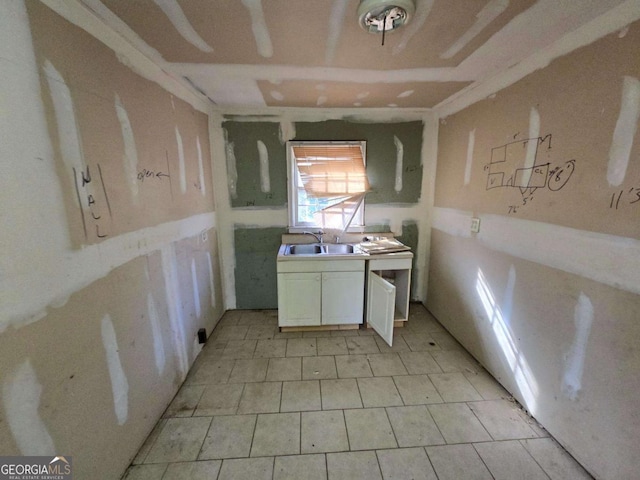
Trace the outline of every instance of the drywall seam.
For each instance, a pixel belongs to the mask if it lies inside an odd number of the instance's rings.
[[[347,7],[349,3],[349,0],[333,0],[329,20],[328,31],[325,54],[325,64],[330,66],[333,62],[346,15]]]
[[[510,66],[489,76],[482,78],[436,105],[433,110],[442,118],[449,116],[513,84],[535,71],[546,67],[555,59],[567,54],[574,50],[587,45],[606,35],[617,31],[640,18],[640,3],[635,0],[628,0],[623,3],[565,35],[559,40],[524,59],[514,66]],[[461,68],[457,73],[463,77],[470,75]]]
[[[123,105],[120,98],[116,92],[115,97],[115,108],[118,120],[120,124],[123,141],[124,145],[123,160],[124,171],[134,204],[138,204],[138,181],[137,177],[138,171],[138,156],[132,127],[126,110]]]
[[[326,95],[322,95],[318,96],[316,103],[317,106],[321,106],[327,102],[328,98]]]
[[[201,316],[201,307],[199,291],[199,287],[196,268],[195,259],[192,258],[191,265],[191,269],[192,287],[194,303],[196,315],[199,320]]]
[[[89,245],[74,251],[60,246],[61,251],[51,251],[51,255],[41,259],[37,269],[31,269],[20,273],[21,282],[16,282],[14,278],[0,276],[0,333],[10,325],[17,328],[41,319],[46,315],[48,307],[54,304],[60,306],[64,304],[69,296],[99,279],[105,277],[114,269],[138,257],[146,255],[158,250],[168,243],[195,236],[204,230],[216,227],[216,214],[212,212],[197,215],[181,220],[170,222],[105,239],[99,244]]]
[[[261,121],[276,122],[279,118],[283,121],[308,122],[312,121],[316,122],[330,120],[346,120],[357,123],[393,123],[415,121],[422,121],[426,115],[430,115],[433,110],[425,108],[403,108],[402,110],[385,108],[368,108],[364,111],[356,108],[323,108],[303,109],[295,107],[266,107],[260,108],[231,107],[223,109],[216,109],[212,111],[223,116],[227,120],[232,120],[236,122],[257,122]]]
[[[578,394],[582,388],[582,379],[588,343],[594,316],[594,309],[590,298],[581,291],[574,310],[575,337],[572,344],[565,357],[564,373],[562,379],[561,391],[571,400],[576,400]]]
[[[490,249],[593,280],[631,293],[640,294],[640,241],[635,239],[575,229],[557,225],[496,215],[481,215],[482,229],[475,237],[480,244]],[[436,207],[434,211],[433,227],[448,234],[461,237],[470,237],[469,228],[472,212]]]
[[[429,15],[434,4],[434,0],[416,0],[416,12],[415,16],[409,24],[404,29],[402,37],[398,43],[394,47],[392,51],[392,55],[398,55],[404,50],[413,36],[421,30]]]
[[[271,191],[270,182],[269,161],[269,157],[267,148],[265,144],[261,140],[257,140],[257,147],[259,159],[260,183],[262,192],[267,193]]]
[[[208,273],[209,277],[210,299],[211,308],[214,309],[216,306],[216,301],[214,281],[214,277],[212,261],[211,253],[206,251],[207,261]]]
[[[475,135],[476,129],[472,129],[469,133],[467,149],[467,155],[465,168],[464,179],[464,185],[468,185],[470,183],[471,175],[471,171],[473,159],[473,154],[475,143]]]
[[[236,165],[236,160],[234,146],[234,142],[227,142],[227,135],[225,130],[225,152],[227,171],[227,184],[226,186],[228,190],[230,197],[234,199],[237,198],[237,189],[238,177]]]
[[[287,141],[290,141],[294,139],[296,135],[295,124],[294,122],[288,119],[284,119],[280,121],[279,132],[279,139],[281,144],[285,145]]]
[[[505,11],[509,4],[509,0],[492,0],[488,2],[476,16],[476,20],[469,30],[468,30],[444,52],[439,56],[444,59],[449,59],[453,57],[458,53],[473,39],[494,20]]]
[[[117,57],[126,60],[126,65],[142,77],[159,85],[164,89],[180,98],[199,111],[205,113],[209,110],[210,102],[197,92],[181,78],[168,73],[167,63],[163,60],[160,54],[143,41],[137,34],[98,0],[83,0],[83,4],[75,0],[42,0],[44,4],[73,24],[88,32],[94,37],[114,51]]]
[[[39,414],[40,399],[42,392],[42,387],[32,366],[29,358],[28,358],[4,379],[2,391],[5,419],[8,424],[14,439],[22,455],[29,456],[33,455],[46,456],[52,456],[58,453],[45,424]]]
[[[160,8],[182,37],[188,42],[203,52],[208,53],[213,52],[213,48],[207,44],[207,42],[198,34],[189,21],[177,1],[178,0],[153,0],[156,5]]]
[[[399,138],[394,134],[394,143],[396,150],[396,158],[395,179],[394,190],[398,193],[402,192],[403,184],[403,164],[404,148],[403,144]]]
[[[121,364],[117,339],[113,324],[109,314],[105,314],[101,322],[101,331],[102,341],[105,352],[113,396],[114,410],[119,425],[124,425],[128,417],[128,392],[129,388],[128,381]]]
[[[252,30],[258,52],[262,57],[269,58],[273,56],[273,47],[266,22],[261,0],[242,0],[242,4],[248,9],[251,18]]]
[[[153,295],[150,291],[147,295],[147,311],[152,332],[154,351],[154,356],[156,368],[159,378],[164,371],[166,360],[166,356],[164,348],[163,337],[160,326],[160,319]]]
[[[204,176],[204,169],[202,153],[201,145],[200,140],[198,135],[196,139],[197,154],[198,158],[199,179],[199,183],[201,194],[202,196],[206,196],[206,184]]]
[[[640,80],[634,77],[629,76],[625,76],[623,80],[623,86],[621,98],[621,107],[614,131],[609,153],[609,159],[607,173],[607,179],[610,186],[617,186],[621,185],[625,177],[629,161],[640,114]]]
[[[186,195],[187,189],[186,169],[185,162],[184,149],[181,135],[176,125],[175,130],[176,141],[178,154],[179,177],[181,193]]]
[[[538,143],[538,139],[540,135],[540,116],[536,108],[532,107],[530,111],[529,126],[529,133],[525,156],[524,167],[522,174],[522,185],[529,185],[530,178],[532,173],[532,167],[534,166],[536,158]]]

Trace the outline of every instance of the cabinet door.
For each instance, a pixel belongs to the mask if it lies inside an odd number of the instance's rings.
[[[374,272],[370,272],[369,277],[367,297],[367,319],[368,323],[385,341],[390,346],[392,346],[394,321],[394,316],[396,289],[394,285],[386,281]]]
[[[364,298],[364,271],[358,272],[326,272],[322,274],[322,325],[349,324],[359,324],[363,322]]]
[[[322,286],[321,281],[322,277],[320,273],[282,273],[278,275],[278,290],[279,326],[297,326],[320,325],[321,321],[321,290]]]

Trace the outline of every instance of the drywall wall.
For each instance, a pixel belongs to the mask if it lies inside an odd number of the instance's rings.
[[[639,22],[565,56],[492,96],[440,121],[428,299],[426,303],[433,313],[597,479],[632,479],[637,473],[636,445],[640,442],[640,425],[636,411],[640,362],[638,313],[640,309],[640,134],[637,127],[640,110],[640,62],[637,49],[640,39]],[[480,233],[471,234],[470,225],[472,216],[481,218]]]
[[[82,29],[93,21],[81,7],[59,6],[73,11],[73,24],[42,3],[14,1],[0,4],[0,89],[2,93],[0,165],[0,249],[5,253],[0,260],[0,437],[0,451],[6,455],[71,455],[76,478],[119,478],[172,398],[200,349],[196,334],[199,327],[212,331],[223,308],[206,104],[178,89],[173,94],[160,88],[154,79],[164,78],[143,59],[131,55],[123,65],[120,51],[110,49]]]
[[[434,137],[437,129],[432,113],[421,111],[400,114],[391,110],[361,117],[353,111],[308,111],[293,110],[274,113],[243,115],[230,112],[221,115],[211,126],[216,184],[216,197],[218,221],[222,234],[223,263],[226,305],[230,308],[277,308],[276,271],[276,257],[281,235],[287,228],[287,182],[285,145],[287,140],[367,140],[367,171],[372,190],[366,197],[365,224],[405,237],[416,253],[414,261],[414,298],[421,298],[425,287],[424,282],[428,236],[419,232],[429,232],[427,206],[432,194]],[[224,140],[223,148],[217,144]]]

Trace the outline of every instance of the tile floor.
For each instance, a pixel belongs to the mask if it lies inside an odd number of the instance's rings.
[[[408,326],[397,330],[392,349],[370,330],[292,333],[278,333],[276,311],[231,311],[224,315],[189,374],[186,381],[123,477],[129,480],[326,479],[330,480],[421,479],[457,480],[474,479],[528,479],[575,480],[591,478],[536,422],[521,411],[510,396],[444,329],[420,304],[412,305]]]

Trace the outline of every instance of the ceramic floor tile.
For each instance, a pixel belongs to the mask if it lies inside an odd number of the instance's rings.
[[[432,332],[429,334],[440,348],[443,350],[465,350],[462,346],[452,335],[445,331],[440,332]]]
[[[277,325],[277,310],[244,310],[238,322],[238,325],[245,325],[249,326],[258,325]]]
[[[388,354],[372,354],[366,355],[374,376],[406,375],[407,371],[402,361],[397,353],[392,353]]]
[[[402,352],[399,354],[409,374],[419,374],[442,373],[442,370],[438,364],[431,355],[429,352]]]
[[[374,337],[378,335],[373,328],[360,328],[362,329],[358,329],[358,335],[361,336],[374,336]]]
[[[537,438],[536,434],[520,416],[517,408],[514,403],[504,400],[487,400],[489,401],[474,402],[468,403],[468,405],[494,440],[522,439],[529,438]]]
[[[274,335],[274,339],[284,339],[299,338],[303,338],[303,332],[297,332],[293,331],[291,332],[278,332]]]
[[[427,456],[423,448],[399,448],[401,449],[379,450],[376,452],[384,480],[438,480]]]
[[[265,457],[263,458],[229,459],[224,460],[217,480],[272,480],[273,476],[273,471],[274,459],[271,457]]]
[[[318,380],[307,380],[303,381],[283,382],[282,387],[282,396],[280,412],[294,412],[316,410],[321,410],[320,384]]]
[[[327,462],[328,480],[383,480],[375,452],[371,451],[365,452],[330,453],[326,455]]]
[[[332,337],[344,337],[359,336],[359,329],[349,329],[347,330],[331,330],[330,332]]]
[[[263,383],[252,383],[246,384],[237,410],[237,414],[260,413],[265,413],[278,412],[280,407],[282,382],[265,382]]]
[[[228,384],[224,385],[212,385],[207,387],[202,396],[193,416],[234,415],[236,412],[243,390],[244,384]]]
[[[337,378],[336,366],[335,365],[335,360],[333,356],[320,356],[316,357],[303,357],[302,374],[304,380],[313,379],[319,380],[320,379],[326,379]]]
[[[322,409],[327,410],[351,408],[362,408],[362,403],[356,379],[329,379],[327,380],[321,380],[321,389]]]
[[[345,338],[341,337],[330,337],[328,338],[318,338],[317,343],[318,355],[347,355],[348,353],[346,342]]]
[[[286,339],[271,339],[269,340],[258,340],[256,348],[252,357],[259,358],[285,357],[286,351]]]
[[[268,381],[288,381],[301,380],[301,367],[302,363],[300,357],[292,357],[290,358],[273,358],[269,359],[269,364],[266,379]]]
[[[167,468],[167,464],[162,464],[140,465],[134,465],[128,468],[125,474],[122,478],[122,480],[161,480]],[[22,478],[22,476],[11,477],[7,476],[6,478]]]
[[[335,357],[338,376],[340,378],[370,377],[374,375],[373,374],[369,365],[366,355],[341,355]]]
[[[434,339],[428,334],[404,334],[403,336],[405,341],[411,350],[411,351],[418,352],[440,350],[440,347],[436,343]]]
[[[464,375],[485,400],[506,399],[511,398],[511,396],[491,375],[486,372],[480,372],[476,373],[468,372],[464,372]]]
[[[326,461],[324,455],[306,455],[286,456],[276,457],[274,468],[273,480],[327,480],[327,474]]]
[[[268,456],[300,454],[300,413],[278,413],[276,414],[262,414],[258,416],[251,452],[251,457]]]
[[[238,320],[242,317],[242,312],[238,310],[231,310],[226,312],[222,318],[219,321],[216,326],[216,328],[220,328],[225,326],[238,325]]]
[[[372,408],[368,409],[346,410],[344,412],[350,447],[351,450],[366,450],[392,448],[397,448],[397,443],[386,413],[384,408]]]
[[[455,373],[431,374],[428,376],[445,402],[464,402],[469,401],[482,400],[481,395],[475,390],[471,384],[462,373],[457,372]]]
[[[530,480],[548,480],[549,478],[522,445],[517,441],[503,441],[501,442],[491,442],[474,444],[474,446],[487,467],[496,480],[512,480],[516,478]]]
[[[224,326],[215,329],[214,334],[214,340],[244,340],[248,330],[248,326],[240,326],[236,325],[234,326]]]
[[[190,372],[185,382],[186,384],[195,385],[222,384],[227,382],[234,365],[234,359],[216,359],[216,360],[200,363]]]
[[[207,417],[201,417],[197,418],[169,418],[145,460],[145,463],[164,463],[169,462],[192,461],[196,459],[211,422],[211,418]]]
[[[483,371],[482,367],[468,354],[466,352],[458,351],[435,350],[430,353],[445,373],[457,372],[474,373]]]
[[[167,420],[165,419],[160,419],[155,426],[152,431],[146,439],[138,452],[135,457],[132,463],[133,465],[142,464],[146,458],[149,452],[155,443],[162,430],[166,424]]]
[[[376,334],[374,338],[379,349],[383,353],[397,353],[410,351],[409,347],[406,343],[402,335],[394,335],[393,341],[391,347],[380,337]]]
[[[317,330],[315,331],[307,331],[303,332],[302,337],[305,338],[326,338],[331,337],[331,331],[327,330]]]
[[[220,416],[214,417],[200,452],[198,459],[218,459],[244,457],[249,457],[256,420],[256,415],[235,415],[231,416]]]
[[[434,404],[427,407],[447,443],[465,443],[472,442],[491,441],[491,438],[482,425],[465,403],[453,403],[451,404]]]
[[[538,438],[540,439],[522,440],[520,442],[529,453],[544,470],[551,480],[562,480],[566,479],[577,480],[592,480],[591,475],[584,470],[566,451],[551,438]]]
[[[439,403],[443,403],[443,400],[432,383],[427,375],[406,375],[402,376],[394,376],[393,379],[405,405],[415,405]]]
[[[344,418],[342,410],[329,410],[331,411],[303,412],[301,415],[301,453],[320,453],[344,451],[349,451],[349,446]]]
[[[421,405],[417,406],[395,407],[390,407],[386,409],[390,421],[398,443],[399,447],[413,447],[444,444],[445,441],[437,427],[426,406]]]
[[[316,338],[303,338],[301,339],[291,339],[287,340],[287,345],[286,356],[289,357],[312,356],[318,355],[317,354]]]
[[[205,385],[183,385],[165,412],[163,417],[167,418],[172,417],[188,417],[192,415],[205,389]]]
[[[240,359],[236,360],[234,367],[229,378],[228,383],[239,383],[260,382],[265,381],[268,364],[269,363],[268,359],[261,359]]]
[[[277,330],[277,326],[271,325],[253,325],[249,327],[245,339],[256,339],[258,340],[273,339]]]
[[[404,405],[391,377],[374,377],[372,378],[358,378],[357,381],[364,407],[380,407]]]
[[[457,445],[435,446],[426,448],[427,453],[438,476],[439,480],[493,480],[492,476],[471,444],[461,444]]]
[[[227,359],[248,359],[252,358],[257,344],[257,340],[229,340],[223,352],[222,358]]]
[[[380,351],[374,338],[370,336],[358,336],[356,337],[345,337],[348,351],[352,355],[357,354],[380,353]]]
[[[161,480],[208,480],[216,478],[220,469],[222,462],[218,460],[211,460],[207,461],[186,462],[170,464]]]

